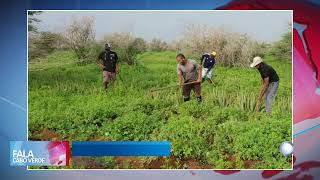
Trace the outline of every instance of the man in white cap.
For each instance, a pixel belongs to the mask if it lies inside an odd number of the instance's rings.
[[[262,85],[258,99],[256,107],[256,111],[259,111],[260,109],[261,104],[263,96],[265,96],[266,106],[266,112],[270,115],[271,115],[272,107],[272,103],[274,100],[278,89],[279,83],[279,77],[276,72],[271,66],[264,63],[261,57],[254,57],[252,64],[249,66],[252,68],[256,68],[260,73],[262,80]]]

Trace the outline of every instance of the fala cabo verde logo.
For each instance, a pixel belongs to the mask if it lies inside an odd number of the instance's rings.
[[[69,143],[65,141],[58,142],[44,141],[10,141],[10,165],[13,166],[69,166]]]
[[[32,163],[39,164],[43,164],[45,160],[45,158],[41,157],[40,158],[34,157],[33,151],[31,150],[27,151],[27,152],[24,150],[13,150],[12,153],[12,162],[15,163],[20,163],[24,164],[28,163],[28,164]]]

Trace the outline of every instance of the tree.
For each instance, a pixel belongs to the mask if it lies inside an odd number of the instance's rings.
[[[67,27],[65,36],[67,40],[67,42],[69,46],[75,53],[77,57],[78,62],[81,62],[87,60],[88,56],[88,52],[90,51],[90,47],[95,41],[95,35],[93,27],[94,23],[94,18],[92,17],[83,17],[79,19],[74,18],[69,26]]]
[[[31,32],[37,32],[37,27],[33,24],[36,22],[40,22],[40,20],[39,19],[34,17],[34,15],[36,15],[42,13],[41,11],[28,11],[28,31]]]
[[[46,53],[52,53],[55,49],[59,48],[60,45],[61,47],[61,41],[63,41],[63,37],[59,34],[50,32],[40,32],[40,36],[38,42],[37,41],[38,46],[42,49],[44,49],[48,52]]]
[[[278,41],[271,47],[270,54],[274,56],[279,60],[282,61],[286,61],[291,62],[292,50],[292,33],[290,28],[290,31],[286,32],[282,37],[281,40]]]
[[[142,38],[138,38],[134,37],[131,33],[124,32],[122,33],[113,33],[108,35],[104,37],[103,43],[110,43],[112,47],[112,49],[116,51],[118,55],[120,60],[130,65],[132,65],[136,63],[136,56],[146,50],[146,43]]]
[[[39,32],[35,33],[29,34],[29,38],[28,55],[29,60],[33,60],[33,59],[41,57],[47,55],[51,53],[55,50],[64,48],[64,43],[65,45],[64,39],[61,34],[50,32]]]
[[[186,55],[190,58],[199,59],[203,53],[209,53],[213,51],[217,51],[217,58],[219,65],[231,67],[236,66],[242,66],[247,67],[254,56],[259,54],[264,54],[266,44],[259,42],[252,39],[245,34],[242,34],[230,31],[230,30],[222,27],[220,28],[211,27],[206,25],[187,25],[182,39],[178,40],[173,47],[177,48]]]
[[[168,44],[166,42],[159,39],[154,38],[154,40],[153,38],[149,45],[149,49],[152,51],[164,51],[168,49]]]
[[[130,57],[130,62],[129,60],[128,64],[134,64],[135,62],[136,56],[141,53],[143,53],[146,49],[146,41],[145,43],[144,39],[140,38],[136,38],[131,42],[129,43],[128,50],[128,57]]]

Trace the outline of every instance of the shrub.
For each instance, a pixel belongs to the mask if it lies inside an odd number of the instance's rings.
[[[263,55],[266,50],[267,46],[266,44],[258,42],[250,38],[245,34],[241,34],[230,31],[226,29],[219,28],[221,29],[214,28],[204,25],[188,25],[185,30],[183,38],[177,42],[174,42],[176,49],[185,53],[188,57],[192,58],[199,59],[203,53],[214,51],[218,52],[217,53],[217,58],[220,65],[232,67],[233,66],[248,66],[253,57],[257,55]]]
[[[47,55],[52,53],[54,50],[61,49],[65,48],[65,42],[61,34],[49,32],[40,32],[38,33],[31,33],[29,34],[28,51],[28,60],[31,61],[35,59],[35,58],[39,58]]]
[[[274,56],[277,60],[290,62],[291,64],[292,56],[292,32],[290,31],[286,33],[282,36],[282,39],[273,44],[273,45],[270,50],[270,54]]]
[[[193,118],[189,116],[182,116],[178,117],[173,117],[168,120],[167,124],[163,125],[159,131],[159,134],[153,134],[153,138],[159,140],[166,140],[172,142],[171,149],[172,155],[176,156],[183,157],[201,158],[206,152],[210,146],[210,145],[215,127],[214,123],[207,121],[198,121]]]
[[[129,141],[150,140],[149,136],[154,130],[155,129],[160,126],[161,121],[155,117],[153,116],[149,116],[143,113],[137,112],[139,113],[129,113],[124,115],[124,116],[117,118],[111,123],[106,125],[103,130],[105,131],[105,136],[109,137],[113,140],[119,141],[120,140],[125,141]]]
[[[137,55],[145,51],[146,49],[146,43],[142,38],[138,38],[134,37],[131,33],[115,33],[107,35],[104,38],[103,43],[110,43],[112,47],[113,50],[117,52],[120,61],[124,62],[130,65],[135,64]]]
[[[168,49],[168,44],[164,41],[163,41],[160,39],[158,39],[154,38],[154,40],[153,38],[149,44],[149,50],[152,51],[157,51],[155,52],[159,51],[157,52],[161,51],[164,51]]]
[[[77,61],[80,62],[88,60],[88,56],[90,49],[90,45],[95,42],[94,29],[93,30],[94,22],[94,18],[92,17],[84,17],[80,19],[78,19],[74,18],[71,23],[67,28],[65,33],[65,37],[69,46],[75,53],[77,57]]]
[[[291,125],[291,121],[281,119],[281,120],[265,117],[257,121],[250,121],[250,123],[245,122],[233,121],[229,121],[224,123],[219,126],[215,134],[214,140],[214,144],[213,148],[217,151],[218,154],[227,155],[233,155],[237,156],[241,160],[258,160],[263,159],[266,161],[272,161],[273,158],[282,158],[282,156],[279,152],[279,145],[284,141],[288,141],[287,137],[291,137],[291,131],[289,130]]]

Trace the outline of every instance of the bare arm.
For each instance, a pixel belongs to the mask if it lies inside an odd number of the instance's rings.
[[[113,53],[115,54],[116,66],[116,73],[119,73],[120,69],[118,58],[117,53]]]
[[[256,111],[258,112],[260,109],[261,102],[264,95],[269,85],[269,77],[266,77],[268,78],[264,78],[262,81],[262,84],[260,92],[256,106]]]
[[[269,77],[265,78],[264,78],[262,82],[261,90],[260,91],[259,98],[257,99],[262,100],[263,97],[269,85]]]
[[[199,65],[197,70],[198,72],[198,77],[197,81],[200,82],[201,82],[202,76],[202,65]]]
[[[116,67],[116,73],[119,73],[120,67],[120,66],[117,62]]]
[[[183,74],[178,74],[178,79],[179,85],[183,85],[184,83],[184,79],[182,75]]]

